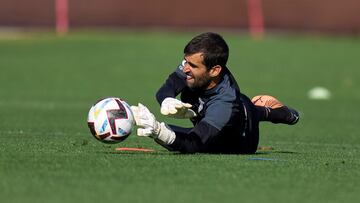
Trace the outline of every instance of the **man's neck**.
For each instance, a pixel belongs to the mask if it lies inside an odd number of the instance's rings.
[[[206,89],[207,90],[214,88],[215,86],[221,82],[221,77],[219,76],[217,77],[215,77],[210,83]]]

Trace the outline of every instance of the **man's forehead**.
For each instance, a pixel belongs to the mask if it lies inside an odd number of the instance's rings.
[[[203,63],[204,55],[205,54],[201,52],[197,52],[199,53],[189,54],[184,56],[185,60],[199,63]]]

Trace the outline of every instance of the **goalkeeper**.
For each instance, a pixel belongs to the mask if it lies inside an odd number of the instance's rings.
[[[277,123],[282,123],[292,125],[298,122],[299,114],[293,109],[285,106],[273,97],[265,95],[256,96],[251,100],[241,92],[236,81],[226,65],[228,59],[229,51],[227,44],[221,36],[215,33],[203,33],[192,39],[184,48],[184,59],[174,72],[169,76],[161,88],[157,91],[156,97],[161,106],[161,114],[175,118],[189,118],[195,126],[191,128],[185,128],[166,124],[162,122],[158,122],[154,116],[144,105],[140,104],[131,107],[138,127],[137,134],[153,138],[158,143],[171,151],[178,151],[184,153],[225,153],[248,154],[255,153],[257,149],[259,140],[259,121],[266,121]],[[180,94],[180,100],[175,98]]]

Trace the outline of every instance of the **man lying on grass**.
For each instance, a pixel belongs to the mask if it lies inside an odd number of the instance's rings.
[[[273,123],[282,123],[292,125],[298,123],[299,115],[296,110],[285,106],[272,96],[264,95],[255,96],[251,101],[246,95],[241,93],[236,81],[226,65],[229,53],[228,45],[222,37],[215,33],[203,33],[193,38],[184,48],[184,59],[174,72],[169,76],[155,96],[161,105],[161,114],[175,118],[189,118],[195,126],[191,128],[186,128],[170,125],[157,121],[153,114],[144,105],[140,104],[131,107],[138,127],[137,134],[153,138],[158,143],[171,151],[178,151],[184,153],[224,153],[251,154],[256,152],[259,141],[259,121],[269,121]],[[180,94],[180,100],[175,98]]]

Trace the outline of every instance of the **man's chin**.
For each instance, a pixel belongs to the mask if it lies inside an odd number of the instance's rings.
[[[187,86],[191,88],[194,86],[194,80],[192,79],[187,79],[186,82]]]
[[[187,87],[188,87],[193,90],[195,91],[200,90],[202,90],[202,88],[198,86],[193,83],[187,83]]]

